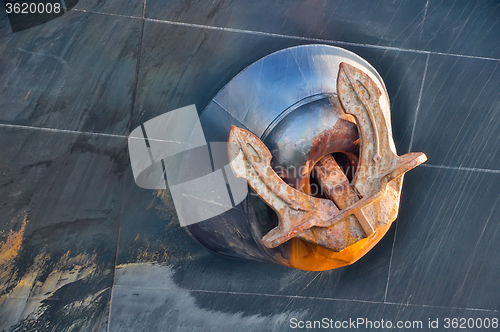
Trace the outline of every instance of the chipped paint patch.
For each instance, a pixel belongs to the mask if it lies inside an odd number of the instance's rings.
[[[71,257],[69,250],[56,264],[53,269],[43,281],[39,280],[41,272],[46,264],[50,260],[50,256],[45,253],[40,254],[35,258],[34,262],[27,272],[12,290],[6,294],[0,297],[0,317],[2,322],[0,324],[0,330],[9,328],[17,324],[23,324],[23,322],[29,322],[33,325],[39,318],[43,316],[48,305],[43,302],[48,299],[55,300],[61,300],[54,296],[58,290],[67,285],[83,279],[87,278],[95,272],[97,266],[94,262],[97,255],[87,255],[81,254]],[[90,294],[82,301],[74,301],[67,304],[73,306],[82,306],[84,302],[93,301],[106,290],[105,289],[96,294]]]
[[[7,235],[7,239],[3,242],[4,243],[0,242],[0,267],[2,267],[8,262],[12,260],[17,256],[18,252],[21,247],[23,236],[25,229],[27,221],[27,217],[24,217],[22,223],[21,228],[17,231],[10,230]],[[5,231],[0,232],[0,236],[4,235]],[[3,275],[0,275],[3,280]]]

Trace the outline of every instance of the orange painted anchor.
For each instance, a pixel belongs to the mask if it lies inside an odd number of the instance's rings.
[[[236,176],[245,178],[250,186],[259,197],[277,213],[279,221],[276,227],[263,236],[262,243],[268,248],[275,248],[288,241],[292,241],[292,256],[289,262],[291,267],[307,270],[322,270],[331,269],[354,263],[374,247],[386,233],[397,216],[404,173],[426,161],[426,156],[422,153],[410,153],[400,156],[396,154],[391,132],[379,102],[381,92],[375,83],[367,74],[355,67],[344,62],[340,64],[337,80],[337,95],[347,120],[354,118],[359,134],[359,154],[355,155],[351,152],[341,151],[350,157],[352,164],[356,165],[354,177],[350,180],[332,154],[326,154],[310,167],[313,171],[314,177],[321,189],[321,195],[312,196],[308,187],[294,188],[284,181],[271,166],[272,154],[258,137],[246,130],[232,126],[229,137],[228,153],[232,170]],[[345,121],[345,127],[353,123]]]

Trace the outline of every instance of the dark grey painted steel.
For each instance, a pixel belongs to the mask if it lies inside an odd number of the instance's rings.
[[[170,24],[146,20],[141,35],[143,1],[117,0],[79,0],[78,8],[92,12],[71,11],[53,22],[13,35],[0,0],[0,95],[1,123],[71,130],[66,132],[0,126],[0,199],[1,244],[12,231],[16,234],[27,220],[19,255],[2,266],[5,275],[0,313],[0,330],[23,330],[170,331],[198,330],[289,331],[291,317],[306,320],[365,318],[372,321],[438,320],[443,331],[445,317],[499,319],[500,304],[498,291],[500,230],[497,216],[500,211],[499,105],[500,7],[497,0],[475,1],[293,1],[255,1],[147,0],[145,17],[177,22]],[[332,271],[306,272],[271,264],[228,259],[212,254],[193,241],[178,224],[175,209],[153,191],[137,187],[132,175],[125,138],[77,135],[72,130],[128,135],[130,129],[167,111],[195,103],[201,112],[225,84],[245,67],[271,52],[312,41],[282,35],[346,42],[341,45],[368,60],[383,77],[392,102],[392,124],[398,152],[417,151],[427,153],[430,162],[406,175],[399,219],[380,243],[356,264]],[[52,270],[70,272],[76,258],[80,267],[97,267],[92,274],[61,287],[54,295],[13,297],[12,289],[38,271],[37,284],[52,285]],[[223,115],[226,111],[217,109],[212,120],[227,128],[234,119]],[[183,23],[259,31],[250,33],[187,26]],[[219,141],[220,133],[204,131],[208,141]],[[43,300],[41,311],[29,314],[35,303]],[[51,55],[67,61],[70,71]],[[41,253],[50,260],[35,261]],[[127,16],[108,16],[100,12]]]

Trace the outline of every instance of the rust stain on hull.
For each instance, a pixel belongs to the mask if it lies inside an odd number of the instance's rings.
[[[12,221],[12,230],[5,230],[0,235],[3,239],[0,243],[0,330],[33,330],[42,329],[58,331],[75,329],[80,330],[91,330],[100,325],[104,309],[107,304],[109,288],[102,285],[103,275],[110,272],[100,271],[100,265],[99,253],[75,253],[70,250],[61,252],[48,250],[47,243],[38,248],[33,248],[27,238],[32,239],[32,235],[26,230],[29,224],[28,217],[18,217]],[[59,320],[52,320],[56,315]],[[58,301],[45,301],[52,299]],[[70,299],[65,298],[70,294]]]
[[[0,243],[0,266],[2,266],[16,257],[21,247],[23,236],[25,229],[27,221],[26,217],[24,217],[22,222],[21,227],[18,231],[9,230],[6,240],[2,243]],[[0,232],[0,235],[4,235],[4,232]]]

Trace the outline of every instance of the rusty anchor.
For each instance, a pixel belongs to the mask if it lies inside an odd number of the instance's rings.
[[[354,263],[373,247],[385,234],[397,216],[403,177],[406,172],[426,161],[425,153],[408,153],[398,157],[396,153],[389,128],[379,103],[381,92],[373,80],[366,73],[351,65],[341,62],[337,79],[337,94],[344,112],[353,116],[358,129],[360,144],[359,159],[354,177],[351,182],[332,155],[328,154],[321,158],[314,166],[315,176],[324,193],[324,198],[314,197],[287,184],[271,167],[272,154],[259,138],[250,132],[235,126],[231,127],[229,138],[228,151],[231,168],[236,176],[245,178],[250,186],[260,198],[276,212],[279,220],[278,225],[262,238],[263,244],[269,248],[274,248],[293,238],[295,238],[314,244],[332,251],[331,259],[338,261],[337,267]]]

